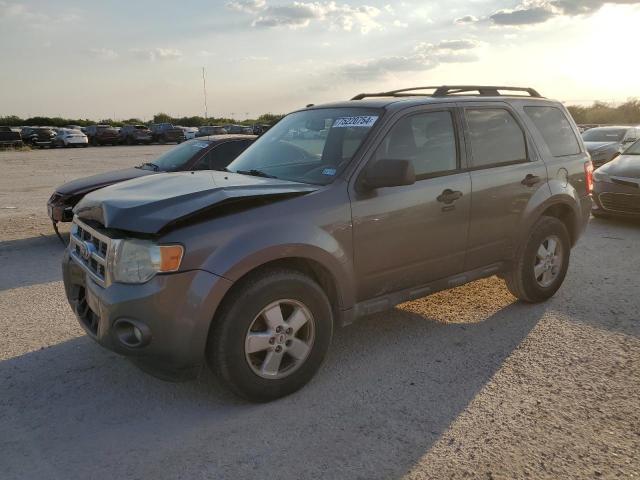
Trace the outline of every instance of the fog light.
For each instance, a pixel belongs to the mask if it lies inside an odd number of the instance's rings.
[[[149,327],[140,322],[124,319],[118,319],[113,326],[113,331],[118,341],[123,345],[129,348],[138,348],[147,345],[151,339],[151,333]]]

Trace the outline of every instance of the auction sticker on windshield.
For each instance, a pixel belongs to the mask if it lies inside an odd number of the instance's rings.
[[[377,120],[379,116],[354,116],[352,117],[343,117],[336,119],[333,125],[333,128],[343,128],[360,127],[369,128],[373,126]]]

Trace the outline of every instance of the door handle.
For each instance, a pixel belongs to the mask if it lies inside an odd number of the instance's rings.
[[[527,174],[525,178],[521,181],[521,184],[529,187],[533,186],[541,181],[540,177],[532,174]]]
[[[462,197],[463,193],[460,191],[454,191],[450,189],[446,189],[437,197],[437,201],[443,203],[447,204],[451,204]]]

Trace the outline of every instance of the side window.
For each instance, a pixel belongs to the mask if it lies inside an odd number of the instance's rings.
[[[580,153],[580,147],[571,125],[563,112],[559,108],[547,106],[539,106],[534,107],[524,107],[525,112],[535,125],[543,138],[553,156],[558,157],[573,155]]]
[[[205,154],[198,162],[195,168],[197,170],[222,170],[227,166],[243,151],[248,147],[249,142],[245,141],[233,141],[231,142],[226,142],[218,145]]]
[[[399,120],[383,140],[376,152],[374,159],[407,159],[412,161],[416,176],[418,177],[457,169],[457,159],[456,136],[451,111],[439,111],[412,115]]]
[[[523,162],[527,161],[527,151],[524,133],[508,110],[497,108],[484,108],[480,109],[469,109],[465,110],[472,152],[472,167],[498,166],[504,164]]]

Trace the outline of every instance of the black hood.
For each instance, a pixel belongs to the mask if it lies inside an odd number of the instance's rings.
[[[640,155],[625,155],[623,154],[605,165],[601,170],[611,176],[632,178],[636,178],[640,179]]]
[[[137,168],[129,168],[127,169],[113,171],[82,178],[65,183],[56,189],[56,192],[65,195],[74,195],[83,194],[106,186],[155,173],[154,171]]]
[[[83,198],[73,210],[81,219],[97,221],[106,227],[145,234],[156,234],[166,226],[186,217],[217,207],[224,209],[224,204],[258,198],[281,198],[313,192],[320,187],[301,183],[215,171],[164,173],[136,179],[107,187],[91,193]]]

